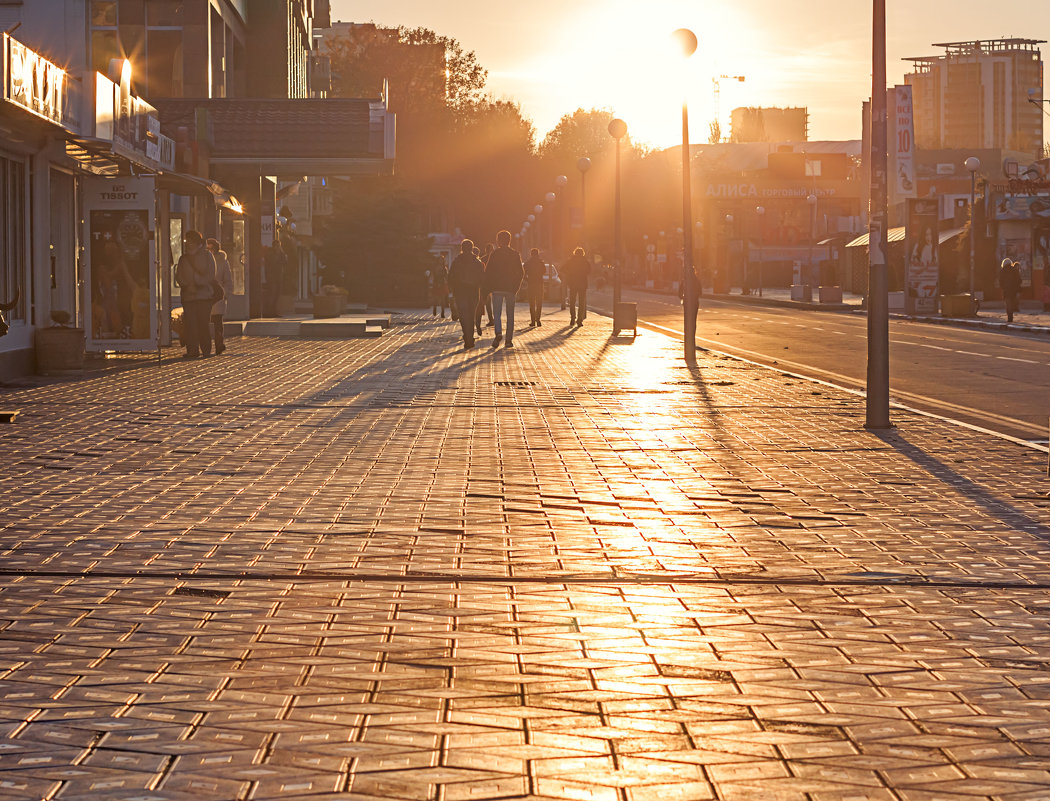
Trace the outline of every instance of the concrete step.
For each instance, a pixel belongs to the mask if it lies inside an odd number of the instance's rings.
[[[300,315],[278,318],[264,318],[235,323],[233,329],[226,335],[236,336],[239,332],[246,336],[273,337],[299,337],[317,339],[355,338],[381,336],[384,330],[391,326],[391,314],[348,314],[332,318],[316,318]]]

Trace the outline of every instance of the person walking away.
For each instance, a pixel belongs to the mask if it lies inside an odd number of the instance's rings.
[[[216,279],[215,260],[205,247],[203,236],[198,231],[190,230],[184,235],[184,249],[176,268],[176,281],[179,287],[183,310],[183,337],[186,350],[184,357],[190,359],[211,356],[211,339],[209,327],[213,298],[213,284]]]
[[[513,348],[515,302],[517,293],[524,276],[524,272],[520,254],[510,246],[511,236],[509,231],[503,230],[497,236],[497,246],[490,256],[485,272],[485,286],[491,291],[494,315],[495,337],[492,347],[498,347],[503,339],[502,311],[505,304],[507,325],[506,348]]]
[[[224,293],[223,298],[213,304],[211,311],[211,323],[216,355],[221,354],[226,348],[224,341],[223,319],[228,309],[227,302],[234,290],[232,270],[226,252],[222,250],[219,241],[213,238],[209,238],[206,243],[207,249],[213,256],[216,266],[216,279],[222,288]]]
[[[441,310],[441,319],[445,319],[445,314],[448,303],[448,288],[447,271],[443,264],[435,264],[434,269],[426,271],[428,286],[432,308],[432,316],[436,318],[439,306]]]
[[[283,283],[285,270],[288,264],[288,259],[283,247],[279,235],[275,235],[273,244],[264,250],[263,259],[263,279],[264,287],[263,296],[264,300],[263,311],[264,316],[277,317],[278,301]]]
[[[577,247],[570,258],[563,266],[560,273],[568,289],[568,305],[570,313],[570,326],[582,327],[587,311],[587,292],[589,280],[590,266],[583,248]]]
[[[1012,322],[1014,313],[1019,311],[1019,302],[1018,298],[1022,281],[1018,263],[1007,258],[1002,261],[998,277],[999,283],[1006,306],[1007,322]]]
[[[474,243],[467,238],[461,244],[461,252],[453,261],[449,269],[448,282],[453,295],[456,308],[460,309],[459,320],[463,334],[464,350],[471,350],[475,345],[475,317],[471,311],[478,308],[481,301],[480,292],[485,270],[484,265],[474,253]]]
[[[541,317],[543,302],[544,279],[546,270],[545,264],[540,256],[539,248],[532,248],[529,257],[524,266],[528,289],[528,297],[531,317],[530,326],[533,327],[542,325]]]

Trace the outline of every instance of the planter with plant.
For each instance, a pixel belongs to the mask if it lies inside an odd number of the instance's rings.
[[[337,286],[328,284],[321,287],[320,292],[313,296],[313,317],[320,318],[338,317],[344,312],[348,297],[347,289]]]
[[[51,312],[52,326],[38,329],[35,333],[35,352],[38,372],[45,375],[83,370],[85,351],[85,329],[72,327],[70,312],[57,310]]]

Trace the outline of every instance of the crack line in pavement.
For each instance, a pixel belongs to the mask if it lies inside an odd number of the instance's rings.
[[[504,576],[491,574],[389,573],[345,573],[323,572],[281,573],[254,572],[108,571],[101,570],[81,571],[0,569],[0,576],[14,576],[24,578],[103,579],[147,579],[189,581],[276,581],[292,583],[342,581],[392,583],[537,584],[568,585],[664,584],[733,585],[831,587],[899,587],[906,588],[1050,591],[1050,582],[971,581],[926,579],[894,574],[879,574],[865,578],[829,578],[733,576],[695,576],[678,574],[624,575]]]

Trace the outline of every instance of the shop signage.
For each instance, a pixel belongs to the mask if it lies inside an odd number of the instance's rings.
[[[96,72],[96,137],[112,142],[113,152],[135,163],[150,169],[173,170],[175,165],[175,141],[161,134],[159,117],[155,108],[130,92],[130,69],[126,66],[121,75],[121,82],[117,84]]]
[[[155,214],[155,186],[153,178],[91,178],[83,181],[84,204],[88,225],[87,260],[87,284],[89,289],[87,346],[89,350],[138,352],[156,350],[158,341],[157,293],[159,284],[153,231]]]
[[[843,187],[831,186],[815,187],[792,185],[779,185],[761,184],[746,181],[742,182],[711,183],[707,186],[706,197],[716,199],[741,199],[745,200],[765,198],[774,199],[789,199],[794,198],[805,199],[812,193],[819,198],[850,197],[858,197],[858,188],[853,188],[852,192],[846,192]]]
[[[60,125],[70,123],[67,113],[67,85],[65,71],[8,35],[3,33],[4,85],[4,99],[23,108],[40,117]]]

